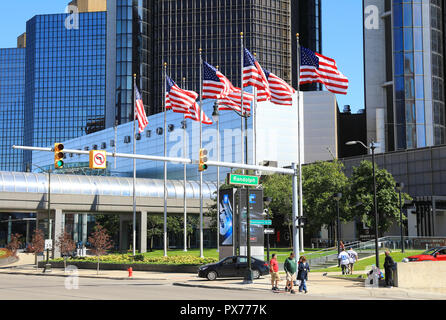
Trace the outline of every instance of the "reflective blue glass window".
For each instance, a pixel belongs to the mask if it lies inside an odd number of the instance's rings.
[[[415,93],[414,78],[412,77],[405,77],[405,98],[408,99],[414,99],[415,97]]]
[[[424,77],[422,76],[417,76],[415,77],[416,93],[416,99],[424,99]]]
[[[406,123],[415,123],[415,102],[413,101],[407,101],[406,104]]]
[[[418,51],[422,51],[423,49],[423,38],[422,29],[420,28],[415,28],[413,29],[414,41],[414,50]]]
[[[395,62],[395,75],[398,76],[403,75],[404,73],[404,59],[402,51],[397,53],[395,53]]]
[[[405,53],[404,56],[404,73],[407,75],[412,75],[414,72],[414,68],[413,53],[409,52],[411,53]]]
[[[420,75],[424,73],[423,62],[423,52],[415,52],[414,54],[414,58],[415,74]]]
[[[404,50],[407,51],[412,51],[413,49],[413,32],[412,28],[404,28],[404,32],[403,30],[404,36]]]
[[[425,110],[424,101],[420,100],[417,100],[416,103],[416,122],[418,125],[425,124]]]
[[[397,124],[404,124],[405,122],[405,105],[404,101],[396,101],[395,107],[396,121]]]
[[[396,77],[395,80],[395,90],[396,98],[397,100],[401,100],[404,99],[404,77]]]
[[[395,3],[393,7],[393,13],[394,25],[395,27],[399,27],[403,26],[403,15],[402,4],[400,3]]]
[[[395,29],[394,30],[394,50],[397,51],[403,51],[403,29],[401,28],[397,28]]]
[[[415,27],[421,27],[422,25],[422,8],[421,4],[414,4],[413,7],[413,22]]]
[[[412,4],[410,3],[404,3],[403,6],[403,25],[406,27],[411,27],[413,24],[412,8]]]

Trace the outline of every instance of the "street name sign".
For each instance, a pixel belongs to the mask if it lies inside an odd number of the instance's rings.
[[[255,187],[259,185],[260,177],[258,176],[252,176],[236,174],[228,174],[228,180],[229,184],[234,185],[253,186]]]
[[[250,220],[250,223],[256,225],[272,225],[272,220]]]

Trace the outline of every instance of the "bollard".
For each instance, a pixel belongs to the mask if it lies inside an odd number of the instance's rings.
[[[133,270],[131,266],[130,268],[128,268],[129,277],[132,277],[132,274]]]

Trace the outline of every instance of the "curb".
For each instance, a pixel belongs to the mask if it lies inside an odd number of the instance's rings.
[[[231,290],[246,291],[270,291],[269,289],[253,288],[230,287],[226,287],[213,285],[195,284],[186,283],[182,282],[176,282],[171,285],[177,286],[190,287],[202,288],[211,289]]]
[[[123,277],[101,276],[87,275],[77,275],[77,277],[82,278],[102,279],[115,280],[139,280],[158,281],[156,280],[165,281],[169,279],[165,278],[145,278]],[[74,275],[66,274],[58,274],[44,273],[14,272],[0,272],[0,274],[18,275],[35,276],[42,276],[63,277],[71,277]]]

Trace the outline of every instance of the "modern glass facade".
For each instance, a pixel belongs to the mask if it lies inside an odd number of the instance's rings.
[[[10,49],[0,49],[0,148],[0,170],[7,171],[22,171],[23,152],[19,150],[13,150],[11,145],[23,145],[23,139],[24,96],[25,76],[25,48],[12,48]]]
[[[79,13],[79,28],[66,28],[65,24],[68,14],[42,15],[36,16],[27,22],[26,74],[25,81],[25,121],[24,144],[31,146],[49,146],[56,142],[73,138],[105,129],[105,105],[106,45],[106,12]],[[29,164],[32,160],[30,152],[25,152],[24,162]]]
[[[152,68],[152,13],[153,1],[131,0],[116,0],[116,105],[116,120],[118,124],[126,123],[133,120],[133,75],[136,74],[137,78],[137,84],[142,96],[143,101],[145,105],[147,114],[151,114],[152,96],[152,85],[153,77],[151,76]]]
[[[444,45],[443,38],[444,20],[443,16],[444,8],[444,3],[440,1],[406,0],[393,0],[392,14],[393,28],[394,89],[395,144],[396,150],[428,147],[430,139],[433,145],[438,145],[446,143],[445,137],[446,131],[444,92]],[[433,137],[428,137],[429,133]]]
[[[251,52],[255,52],[262,66],[290,83],[291,79],[291,69],[290,0],[231,0],[207,1],[162,0],[155,1],[154,14],[154,45],[155,49],[154,64],[154,74],[156,101],[154,108],[155,113],[162,111],[162,66],[164,62],[168,62],[168,74],[179,84],[185,77],[187,89],[199,92],[200,81],[199,48],[203,49],[203,59],[216,66],[220,66],[220,71],[228,77],[235,86],[240,86],[240,32],[244,32],[244,44]]]

